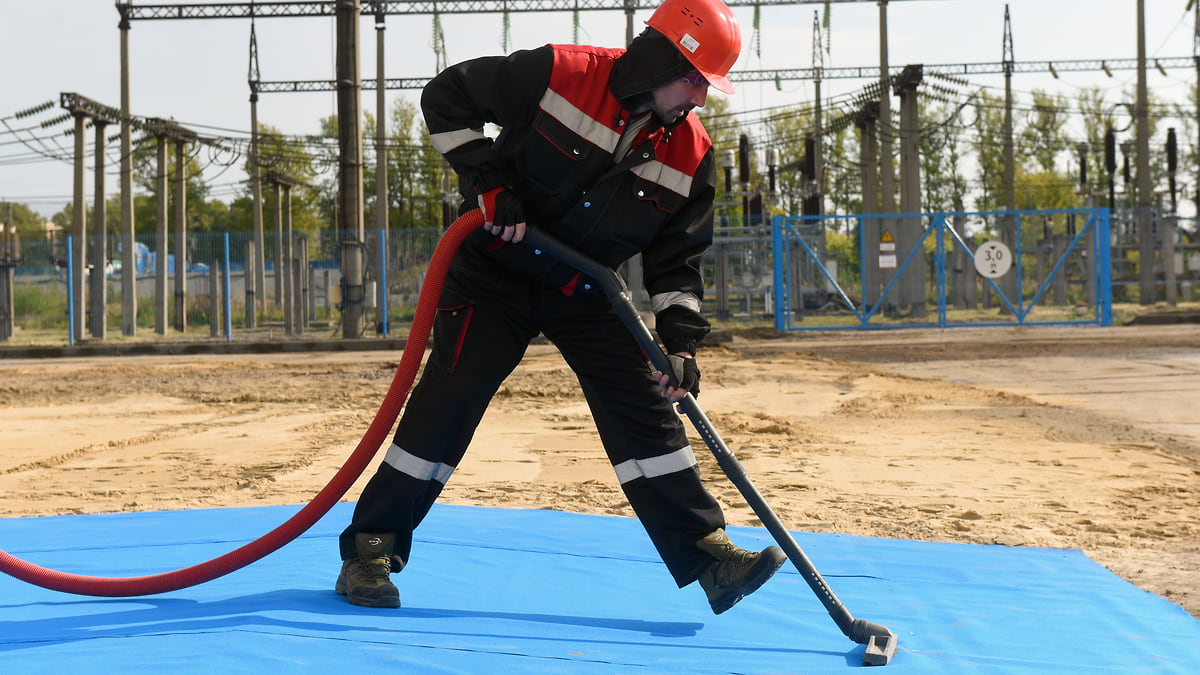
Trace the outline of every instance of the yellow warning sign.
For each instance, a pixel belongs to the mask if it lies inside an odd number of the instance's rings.
[[[897,266],[896,245],[890,231],[884,230],[880,239],[878,263],[881,269],[895,269]]]

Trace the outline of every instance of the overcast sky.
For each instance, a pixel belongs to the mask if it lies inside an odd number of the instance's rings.
[[[48,217],[71,200],[71,163],[36,154],[69,154],[73,140],[61,134],[69,122],[43,129],[38,125],[62,112],[57,106],[60,92],[74,92],[117,108],[120,104],[118,13],[112,0],[39,0],[8,11],[0,57],[0,200],[24,202]],[[1136,1],[1130,0],[891,0],[887,8],[891,65],[999,62],[1003,57],[1003,21],[1006,4],[1011,11],[1015,60],[1022,62],[1136,58]],[[130,34],[132,112],[137,116],[171,118],[204,134],[245,136],[250,128],[248,73],[249,19],[135,20]],[[334,79],[334,19],[333,18],[259,19],[255,25],[262,82]],[[736,8],[743,27],[744,50],[734,70],[810,68],[813,64],[813,20],[821,4],[763,7],[756,33],[753,8]],[[833,3],[829,53],[824,56],[825,68],[879,65],[879,8],[875,2]],[[388,78],[429,78],[436,72],[431,15],[391,15],[386,19],[385,73]],[[1185,13],[1187,0],[1146,0],[1146,44],[1149,58],[1192,57],[1196,10]],[[336,112],[334,93],[269,93],[259,98],[258,119],[289,134],[317,134],[320,119]],[[449,62],[503,52],[501,14],[442,16]],[[1085,86],[1102,86],[1113,103],[1136,84],[1136,70],[1124,70],[1107,77],[1103,72],[1017,75],[1013,87],[1021,94],[1040,87],[1073,98]],[[550,42],[571,42],[574,28],[571,13],[512,13],[509,49],[533,47]],[[784,81],[780,92],[773,83],[743,83],[729,101],[734,111],[813,103],[812,82]],[[580,42],[608,46],[623,46],[626,21],[621,11],[587,11],[580,14]],[[1168,70],[1165,76],[1152,67],[1147,80],[1154,95],[1168,100],[1187,100],[1197,79],[1194,68]],[[361,73],[364,79],[376,76],[376,30],[372,18],[361,23]],[[227,200],[243,176],[239,164],[214,178],[213,196]],[[867,81],[844,79],[823,82],[823,97],[861,89]],[[1002,76],[971,76],[968,91],[986,86],[1002,92]],[[56,109],[18,121],[14,113],[52,99]],[[107,192],[118,193],[117,167],[110,162]],[[416,101],[418,90],[388,92],[389,104],[400,96]],[[364,110],[375,112],[375,92],[364,92]],[[649,7],[635,14],[638,29],[652,11]],[[89,170],[85,188],[90,202],[93,180]],[[169,0],[155,0],[152,4],[184,4]]]

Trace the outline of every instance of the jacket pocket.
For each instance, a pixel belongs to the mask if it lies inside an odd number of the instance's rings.
[[[657,209],[668,214],[673,214],[680,210],[685,201],[684,197],[673,191],[649,180],[640,177],[635,180],[633,187],[633,195],[636,199],[646,202],[652,202]]]
[[[561,192],[581,165],[593,152],[594,146],[580,137],[560,122],[545,112],[539,112],[533,123],[533,133],[528,135],[518,156],[517,164],[520,171],[527,179],[546,192],[553,194]]]

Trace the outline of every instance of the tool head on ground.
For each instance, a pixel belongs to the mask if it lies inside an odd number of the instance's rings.
[[[884,626],[855,618],[838,598],[746,474],[745,470],[698,405],[695,398],[689,394],[679,402],[680,409],[691,420],[716,459],[721,469],[734,484],[778,544],[780,549],[795,566],[844,634],[856,643],[866,645],[863,663],[869,666],[890,664],[898,645],[897,635]],[[621,277],[613,270],[585,256],[537,228],[531,228],[523,240],[524,244],[546,253],[578,270],[596,281],[604,292],[618,316],[630,331],[652,365],[664,373],[671,367],[666,355],[643,322]]]
[[[734,87],[727,75],[741,53],[741,37],[740,26],[732,10],[722,0],[665,0],[645,23],[669,39],[681,53],[712,86],[727,94],[734,94]]]
[[[894,656],[898,642],[897,636],[889,629],[882,625],[871,623],[862,619],[855,619],[848,636],[852,640],[857,643],[866,645],[866,650],[863,657],[863,666],[880,666],[889,664]]]

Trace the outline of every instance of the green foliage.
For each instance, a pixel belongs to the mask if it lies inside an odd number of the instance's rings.
[[[24,329],[30,330],[65,327],[67,323],[67,295],[61,287],[47,287],[43,285],[23,284],[16,284],[13,290],[14,306],[14,319]]]
[[[788,214],[798,214],[802,212],[802,196],[807,187],[805,178],[800,169],[806,157],[806,137],[812,129],[813,121],[811,111],[799,107],[782,109],[765,120],[767,143],[779,151],[779,167],[777,171],[777,188],[780,193],[779,209]]]
[[[1105,163],[1105,136],[1108,129],[1114,129],[1116,145],[1116,169],[1112,176],[1114,201],[1116,206],[1136,204],[1132,187],[1136,182],[1136,145],[1135,94],[1131,91],[1124,92],[1118,101],[1107,101],[1103,89],[1089,88],[1080,92],[1077,101],[1083,120],[1087,150],[1088,178],[1086,192],[1094,196],[1098,205],[1108,205],[1110,177]],[[1166,105],[1150,91],[1148,98],[1149,155],[1148,160],[1152,190],[1166,192],[1168,185],[1168,163],[1166,149],[1166,129],[1161,129],[1166,121],[1177,129],[1180,154],[1178,179],[1187,180],[1188,167],[1195,172],[1197,164],[1195,111]],[[1123,168],[1125,156],[1120,147],[1123,142],[1131,144],[1131,186],[1126,190]],[[1078,148],[1068,145],[1072,163],[1077,166],[1079,159]],[[1194,173],[1191,181],[1194,185],[1197,179]]]
[[[968,135],[968,144],[974,151],[977,163],[977,172],[976,179],[982,190],[981,194],[976,195],[976,208],[980,210],[992,210],[1004,208],[1004,101],[999,97],[991,94],[984,89],[974,95],[973,106],[976,118]]]
[[[336,117],[328,117],[321,121],[322,133],[315,137],[302,138],[286,136],[271,126],[259,123],[259,176],[262,188],[262,216],[264,229],[273,229],[275,218],[277,198],[281,200],[286,193],[289,197],[292,232],[314,231],[333,224],[333,186],[318,184],[318,166],[336,166]],[[279,188],[269,179],[273,171],[296,180],[300,183],[289,190]],[[310,154],[309,147],[319,147],[317,154]]]
[[[1089,192],[1099,204],[1107,204],[1108,174],[1104,167],[1104,135],[1109,126],[1117,129],[1117,143],[1136,142],[1132,90],[1116,94],[1090,87],[1071,97],[1038,89],[1014,97],[1014,206],[1021,209],[1075,207],[1085,204]],[[972,94],[969,106],[921,97],[921,178],[923,211],[1000,210],[1006,205],[1004,178],[1004,94],[985,89]],[[398,97],[382,122],[367,114],[363,122],[365,226],[374,229],[376,210],[386,207],[389,228],[442,227],[445,205],[457,206],[457,179],[433,147],[415,101]],[[712,139],[718,159],[718,210],[732,222],[741,222],[742,194],[735,158],[733,194],[726,194],[723,159],[727,150],[737,156],[741,134],[750,134],[750,193],[769,191],[765,158],[768,149],[778,150],[777,202],[767,208],[772,213],[800,214],[803,198],[813,187],[799,169],[806,155],[805,138],[812,133],[813,113],[810,103],[771,110],[752,131],[732,109],[734,99],[714,95],[697,112]],[[262,184],[262,221],[268,233],[273,231],[276,194],[267,178],[270,170],[290,175],[304,183],[290,190],[292,230],[303,232],[334,227],[338,136],[337,117],[322,118],[316,134],[291,137],[266,124],[259,124],[259,161]],[[1166,103],[1150,94],[1150,170],[1155,191],[1167,194],[1166,126],[1176,127],[1180,152],[1177,179],[1182,195],[1198,196],[1200,141],[1193,103]],[[225,199],[214,199],[202,173],[207,155],[189,145],[185,159],[187,221],[190,232],[250,232],[254,226],[249,181],[235,180],[236,191]],[[167,215],[174,230],[175,146],[164,146],[164,165],[159,167],[157,139],[149,138],[134,147],[134,222],[140,237],[155,232],[160,198],[168,201]],[[859,137],[856,128],[841,126],[823,136],[825,210],[835,214],[855,214],[862,209],[862,172]],[[25,204],[13,203],[12,216],[23,241],[43,239],[42,217]],[[376,125],[386,123],[387,205],[376,205]],[[113,235],[120,234],[121,204],[114,188],[105,206],[106,230]],[[1125,188],[1122,172],[1123,156],[1119,151],[1114,193],[1119,205],[1134,204],[1133,191]],[[74,206],[69,202],[49,219],[71,235]],[[1079,141],[1087,141],[1088,186],[1078,189]],[[157,194],[159,172],[168,177],[167,195]],[[85,206],[87,223],[94,222],[95,203]],[[0,201],[0,220],[7,219],[6,204]],[[241,166],[249,175],[248,157]]]
[[[1035,89],[1032,93],[1033,101],[1032,111],[1026,115],[1019,133],[1015,132],[1016,153],[1024,166],[1035,166],[1043,172],[1054,172],[1058,158],[1069,148],[1069,140],[1065,131],[1069,110],[1066,98],[1061,95],[1049,94],[1042,90]]]
[[[18,237],[23,241],[44,240],[45,233],[42,227],[43,220],[39,214],[33,211],[27,204],[4,201],[0,201],[0,223],[8,224],[10,220],[16,227]]]
[[[962,174],[960,145],[958,131],[961,120],[962,112],[960,108],[950,104],[923,101],[920,101],[923,130],[920,141],[921,172],[922,176],[922,203],[924,211],[954,211],[963,209],[967,190],[966,179]]]
[[[1051,170],[1039,170],[1031,172],[1019,168],[1015,180],[1015,206],[1019,210],[1077,209],[1079,200],[1075,192],[1075,186],[1066,176]]]
[[[712,141],[717,163],[717,201],[737,201],[736,209],[737,221],[741,221],[741,212],[740,199],[735,200],[736,195],[726,195],[725,169],[726,157],[729,151],[733,151],[733,182],[737,183],[737,155],[741,129],[736,119],[729,111],[728,99],[718,96],[710,96],[704,107],[695,111]],[[740,186],[734,185],[732,190],[739,190]]]
[[[456,201],[458,188],[457,177],[443,162],[441,155],[434,150],[416,105],[407,99],[397,99],[391,110],[387,143],[385,148],[388,185],[388,227],[442,227],[442,207],[444,196]],[[375,227],[376,219],[378,149],[375,142],[376,121],[368,114],[364,128],[368,158],[364,170],[364,189],[367,213],[365,221],[369,229]]]
[[[843,127],[826,137],[825,142],[825,188],[831,214],[851,214],[861,212],[862,200],[862,184],[860,146],[856,138],[851,135],[855,133],[853,127]]]
[[[829,259],[838,261],[839,267],[839,276],[850,274],[857,280],[860,267],[860,251],[857,241],[857,231],[843,233],[835,230],[827,230],[825,237],[826,250]]]

